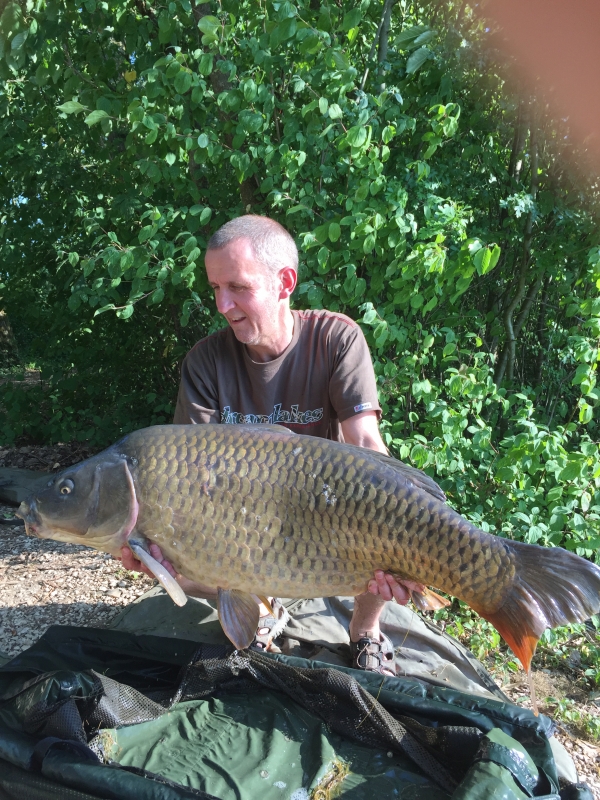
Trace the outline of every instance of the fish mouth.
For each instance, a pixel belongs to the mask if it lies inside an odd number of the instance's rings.
[[[25,525],[26,533],[29,535],[40,536],[39,529],[42,525],[42,521],[37,511],[35,504],[35,499],[29,503],[23,501],[15,513],[16,517],[23,519]]]

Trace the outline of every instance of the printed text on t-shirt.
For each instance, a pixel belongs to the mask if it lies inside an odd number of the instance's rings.
[[[298,405],[291,405],[291,411],[281,410],[281,404],[275,404],[273,410],[270,415],[250,414],[244,414],[239,412],[231,411],[230,406],[225,406],[221,412],[221,422],[224,424],[267,424],[288,423],[305,425],[320,421],[323,416],[323,408],[301,412]]]

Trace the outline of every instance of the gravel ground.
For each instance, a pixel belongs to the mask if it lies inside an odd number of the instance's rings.
[[[124,570],[119,562],[107,555],[86,547],[38,539],[25,535],[23,526],[0,524],[0,650],[12,657],[29,647],[53,624],[107,627],[123,608],[157,583],[144,575]],[[48,447],[24,447],[0,450],[0,465],[43,471],[58,471],[93,454],[84,446],[77,444]],[[600,747],[576,737],[562,725],[556,735],[572,756],[581,779],[589,785],[596,800],[600,800]],[[530,704],[524,681],[503,689],[514,702],[529,708]],[[545,697],[544,686],[546,676],[533,674],[539,699]],[[0,518],[12,518],[15,508],[0,505]],[[551,715],[540,701],[540,710]]]
[[[27,536],[23,527],[1,524],[0,529],[0,650],[10,656],[14,656],[31,645],[52,625],[74,625],[96,627],[106,627],[123,608],[153,586],[155,582],[140,573],[129,572],[123,569],[120,562],[107,555],[82,546],[60,543]],[[10,517],[15,512],[13,508],[0,506],[0,517]]]
[[[573,737],[567,732],[563,730],[558,732],[554,735],[565,747],[569,752],[574,761],[579,777],[580,781],[587,783],[591,790],[595,800],[599,800],[600,796],[600,748],[582,740]]]
[[[555,720],[558,728],[554,735],[565,747],[573,759],[579,776],[579,780],[588,784],[596,800],[600,800],[600,746],[584,740],[576,736],[563,725]],[[548,670],[532,670],[533,680],[538,698],[538,703],[540,712],[552,718],[552,709],[545,704],[544,698],[548,693],[548,684],[552,685],[554,679],[560,682],[560,678],[564,679],[564,675],[555,674]],[[527,708],[531,708],[531,704],[526,680],[524,676],[522,680],[501,688],[514,703]],[[557,695],[556,684],[554,684],[552,694]]]

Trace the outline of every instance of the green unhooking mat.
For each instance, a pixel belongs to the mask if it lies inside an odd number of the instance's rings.
[[[314,800],[341,797],[351,800],[369,800],[376,796],[420,800],[518,800],[535,797],[557,800],[592,800],[585,785],[560,786],[548,739],[553,723],[513,705],[406,678],[387,678],[290,657],[233,651],[230,647],[104,630],[54,626],[28,650],[0,668],[0,800],[175,800],[186,798],[233,800]]]

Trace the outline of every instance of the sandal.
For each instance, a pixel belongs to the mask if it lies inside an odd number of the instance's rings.
[[[258,626],[255,637],[249,649],[263,652],[267,651],[274,652],[279,652],[279,648],[272,643],[283,631],[290,618],[289,613],[278,598],[273,598],[270,604],[274,613],[266,616],[260,617]]]
[[[368,631],[366,636],[360,638],[358,642],[350,641],[350,645],[353,668],[392,677],[396,676],[396,668],[394,652],[394,647],[390,639],[384,634],[380,632],[379,640],[369,636]]]

